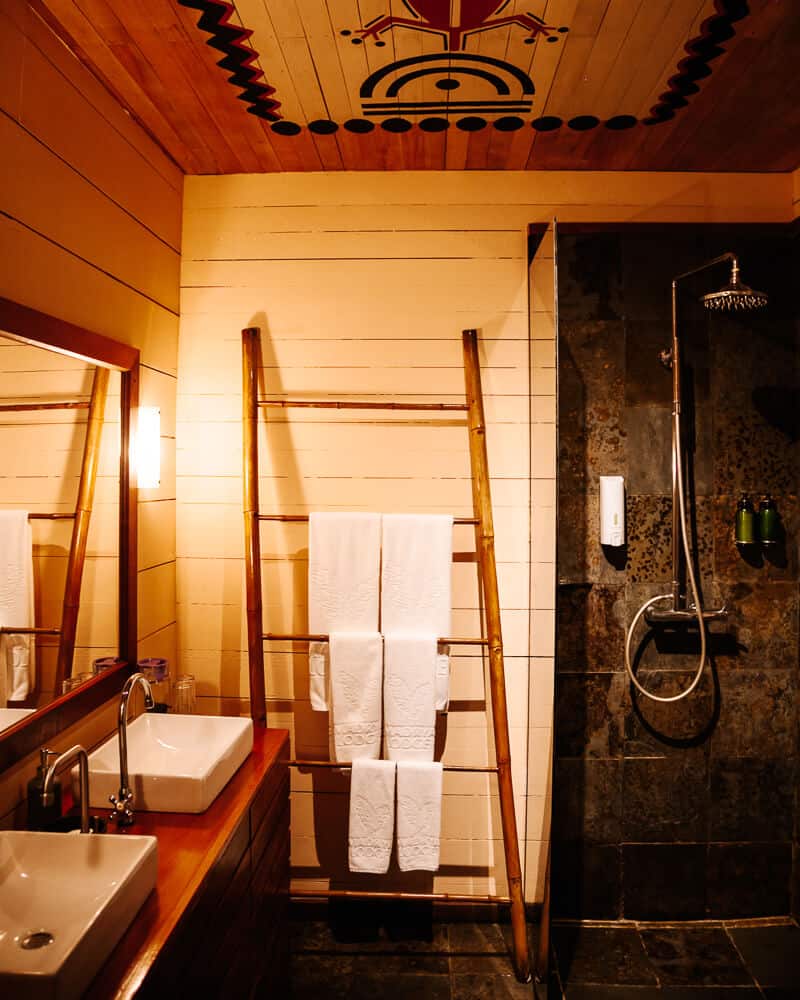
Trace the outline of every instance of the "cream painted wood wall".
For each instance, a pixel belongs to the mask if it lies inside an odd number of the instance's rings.
[[[175,399],[177,360],[182,173],[55,36],[25,0],[0,0],[0,295],[140,348],[142,365],[140,402],[161,407],[162,420],[162,487],[139,494],[139,619],[140,653],[173,656],[176,644],[175,587]],[[27,762],[0,780],[0,825],[11,824],[30,767]],[[98,712],[84,738],[94,743],[114,719]],[[67,736],[81,736],[80,726]]]
[[[558,216],[560,220],[786,220],[791,200],[791,178],[759,176],[455,173],[256,175],[186,178],[178,392],[178,608],[180,665],[197,676],[200,701],[208,711],[247,712],[247,685],[241,497],[241,328],[262,327],[265,387],[270,394],[457,400],[463,391],[459,332],[468,326],[480,329],[504,632],[516,802],[529,901],[541,899],[546,850],[554,653],[556,388],[552,233],[547,235],[529,268],[526,227]],[[358,418],[349,412],[297,411],[273,414],[262,432],[262,510],[287,513],[340,509],[471,512],[466,431],[457,421]],[[445,780],[442,868],[433,883],[441,891],[506,891],[494,778],[448,774]],[[332,774],[293,773],[292,858],[296,876],[311,884],[346,884],[346,779]],[[262,533],[265,613],[271,631],[306,630],[307,535],[305,526],[266,524]],[[290,728],[298,757],[327,752],[326,716],[310,712],[304,648],[286,646],[266,650],[269,723]],[[464,647],[454,657],[453,703],[446,724],[445,762],[478,764],[492,761],[485,664]],[[458,528],[455,547],[453,632],[470,635],[479,627],[476,577],[471,532]]]

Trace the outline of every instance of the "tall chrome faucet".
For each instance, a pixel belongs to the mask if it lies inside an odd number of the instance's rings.
[[[118,734],[120,765],[120,788],[117,796],[110,795],[109,798],[115,810],[114,815],[119,826],[131,826],[134,821],[134,814],[131,806],[133,795],[129,785],[127,742],[128,705],[131,693],[138,684],[143,688],[146,708],[152,708],[154,703],[149,682],[142,673],[137,672],[126,681],[121,693],[118,716]]]
[[[76,745],[58,756],[48,768],[45,775],[42,790],[42,805],[46,807],[53,804],[54,793],[52,791],[53,781],[56,774],[77,759],[80,779],[81,833],[86,834],[90,833],[89,811],[89,777],[88,756],[86,750],[80,745]]]

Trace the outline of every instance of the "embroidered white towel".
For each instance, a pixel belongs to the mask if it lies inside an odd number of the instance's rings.
[[[388,871],[394,838],[395,790],[395,763],[391,761],[356,759],[353,763],[351,775],[349,823],[349,869],[353,872],[383,874]]]
[[[384,634],[432,634],[438,637],[449,635],[451,630],[453,515],[429,515],[395,514],[383,516],[382,539],[381,627]],[[449,648],[442,650],[437,667],[436,709],[447,710],[449,700]]]
[[[309,630],[311,634],[329,634],[335,631],[378,632],[378,618],[381,518],[379,514],[351,512],[325,512],[309,514],[309,565],[308,588]],[[312,643],[309,650],[310,694],[312,709],[325,712],[329,708],[327,684],[327,643]]]
[[[384,641],[385,648],[384,665],[384,720],[385,756],[391,760],[412,760],[433,761],[436,713],[435,704],[435,690],[437,650],[435,635],[386,635]]]
[[[397,844],[398,864],[401,871],[421,870],[435,872],[439,869],[440,849],[442,786],[443,764],[430,762],[400,761],[397,765]]]
[[[34,623],[34,591],[31,526],[26,511],[7,510],[0,512],[0,626],[32,627]],[[4,635],[0,644],[0,691],[1,705],[11,700],[23,700],[31,692],[34,682],[34,647],[30,635]]]
[[[349,633],[331,632],[330,637],[330,688],[331,698],[330,721],[333,754],[331,759],[348,763],[358,758],[380,758],[382,732],[382,688],[383,640],[379,633]]]

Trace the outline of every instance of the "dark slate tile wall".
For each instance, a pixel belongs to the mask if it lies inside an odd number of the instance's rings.
[[[625,231],[559,235],[559,452],[558,625],[553,830],[553,915],[568,918],[680,920],[787,914],[800,905],[798,682],[800,627],[797,544],[800,513],[797,495],[800,464],[800,359],[796,305],[797,241],[786,235],[743,226],[721,231],[676,226],[668,232]],[[706,605],[728,605],[729,623],[714,626],[712,662],[695,692],[682,702],[664,706],[633,695],[622,665],[625,628],[645,599],[668,590],[671,577],[670,373],[657,359],[669,342],[671,276],[730,248],[740,253],[743,279],[772,296],[765,314],[710,316],[696,298],[727,280],[725,265],[681,284],[679,317],[685,361],[685,431],[690,453],[691,527]],[[638,676],[656,694],[675,694],[691,681],[698,656],[697,636],[649,633],[641,628]],[[741,492],[776,497],[786,536],[775,552],[756,550],[745,559],[733,543],[734,508]],[[627,487],[627,547],[604,553],[599,544],[598,476],[622,473]]]

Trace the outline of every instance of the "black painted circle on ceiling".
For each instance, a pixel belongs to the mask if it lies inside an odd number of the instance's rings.
[[[363,44],[363,39],[361,38],[357,38],[357,37],[351,39],[351,43],[354,44],[359,45]]]
[[[337,123],[330,120],[316,120],[309,123],[308,127],[311,132],[321,135],[329,135],[335,133],[339,127]]]
[[[301,127],[295,123],[287,121],[280,121],[271,125],[271,130],[279,135],[290,136],[298,135],[301,131]]]
[[[532,37],[529,37],[524,39],[524,43],[529,45],[535,43],[536,39]]]
[[[347,37],[351,35],[352,31],[349,29],[344,29],[340,31],[340,35]]]
[[[404,133],[411,129],[412,125],[407,119],[396,117],[384,120],[381,124],[381,127],[385,130],[392,133]]]
[[[523,119],[516,116],[504,116],[494,121],[493,125],[496,130],[503,132],[509,132],[518,130],[524,126],[524,122]]]
[[[350,119],[344,123],[344,128],[350,132],[358,134],[365,134],[371,132],[375,127],[373,122],[363,119]]]
[[[550,43],[554,43],[559,41],[558,37],[553,36],[549,36],[546,40]]]
[[[432,133],[446,131],[449,127],[449,122],[446,118],[438,117],[432,117],[421,120],[419,123],[419,128],[424,131]]]
[[[611,118],[605,122],[605,127],[612,130],[624,130],[632,128],[636,125],[638,121],[636,117],[631,115],[618,115]]]
[[[557,31],[562,34],[566,33],[570,30],[568,26],[562,26],[557,29]]]
[[[376,47],[385,47],[386,43],[387,42],[381,41],[376,41],[375,44]]]
[[[559,117],[553,116],[544,116],[533,120],[532,126],[536,131],[545,132],[553,131],[561,127],[563,123]]]
[[[468,116],[458,120],[456,123],[457,127],[463,131],[471,132],[483,129],[487,123],[485,119],[475,116]]]
[[[568,121],[568,126],[572,129],[578,131],[586,131],[594,128],[599,124],[599,120],[597,117],[590,115],[584,115],[580,116],[576,116]]]
[[[435,85],[438,89],[443,90],[450,91],[458,89],[461,85],[460,81],[450,78],[443,78],[436,81]]]

